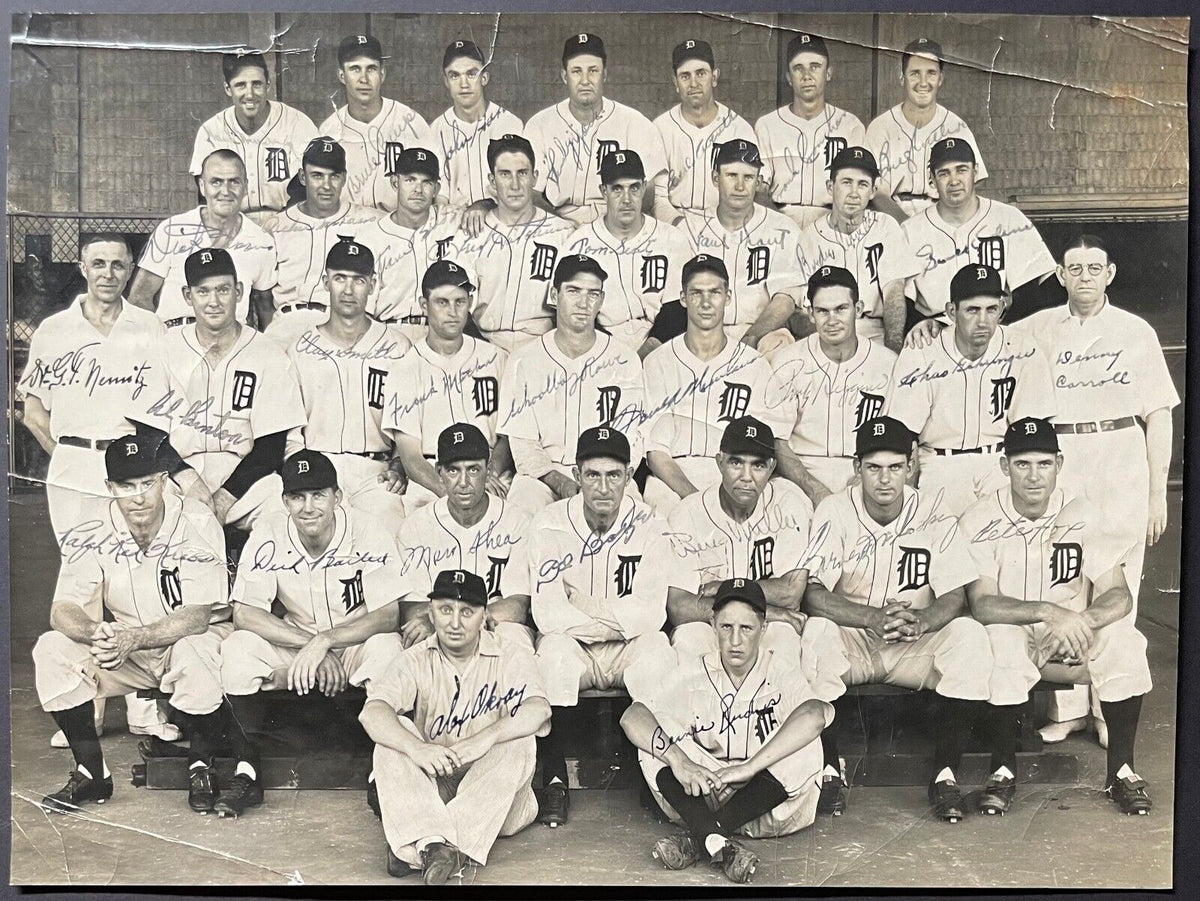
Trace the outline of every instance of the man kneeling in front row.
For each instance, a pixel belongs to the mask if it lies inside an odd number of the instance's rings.
[[[652,855],[670,869],[684,869],[706,856],[734,882],[749,882],[759,859],[731,838],[736,833],[759,839],[790,834],[811,825],[816,815],[823,755],[820,737],[835,715],[832,705],[815,697],[796,660],[761,646],[768,607],[762,588],[753,580],[737,578],[721,582],[713,602],[711,621],[717,635],[718,651],[684,659],[658,691],[636,699],[620,720],[626,735],[638,749],[642,771],[661,809],[688,831],[658,840]]]

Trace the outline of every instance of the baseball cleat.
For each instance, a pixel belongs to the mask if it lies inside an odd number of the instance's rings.
[[[964,805],[961,791],[956,783],[948,780],[931,783],[928,794],[930,803],[933,807],[936,815],[948,823],[954,824],[965,818]]]
[[[50,812],[63,813],[77,811],[82,804],[90,802],[103,803],[113,796],[113,784],[111,776],[96,781],[76,770],[72,770],[70,774],[67,784],[60,790],[44,797],[41,805]]]
[[[660,838],[656,843],[652,852],[652,857],[660,862],[666,868],[672,870],[682,870],[695,864],[700,857],[694,837],[689,833],[680,833],[675,835]]]
[[[727,878],[736,883],[750,883],[759,861],[757,856],[740,844],[728,839],[724,848],[720,853],[719,858],[714,858],[712,862],[720,866]]]
[[[192,811],[202,814],[206,814],[213,811],[218,792],[215,777],[208,765],[190,768],[189,775],[188,805]]]
[[[1014,779],[993,774],[988,780],[982,791],[979,803],[979,810],[986,815],[1003,815],[1010,809],[1015,795],[1016,784]]]
[[[847,796],[845,784],[840,775],[836,776],[828,775],[823,778],[817,806],[817,814],[843,815],[847,806]]]
[[[1147,792],[1147,783],[1138,774],[1134,774],[1129,777],[1118,778],[1104,791],[1111,800],[1118,804],[1122,812],[1128,815],[1135,815],[1146,816],[1152,811],[1153,803]]]
[[[261,785],[258,781],[243,774],[236,774],[230,781],[228,788],[219,794],[214,805],[214,809],[220,817],[231,817],[235,818],[241,815],[247,807],[255,807],[261,805],[264,799]]]
[[[421,852],[423,878],[425,885],[444,885],[457,873],[461,872],[465,865],[465,859],[459,850],[452,845],[441,842],[435,842],[425,847]]]
[[[397,857],[393,852],[390,846],[388,846],[386,857],[386,869],[389,876],[396,878],[403,878],[417,871],[412,866]]]
[[[569,791],[566,785],[559,781],[543,788],[539,800],[538,822],[553,827],[567,823],[570,803]]]

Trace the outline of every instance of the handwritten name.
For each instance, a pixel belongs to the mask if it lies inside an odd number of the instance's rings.
[[[110,557],[116,562],[131,561],[137,563],[149,559],[158,559],[164,562],[209,564],[218,562],[216,555],[202,548],[178,542],[174,543],[155,538],[144,551],[132,536],[119,534],[105,528],[102,520],[89,520],[67,529],[59,534],[59,544],[63,558],[68,562],[74,563],[90,553]]]
[[[299,574],[326,570],[341,567],[353,567],[385,565],[388,559],[388,553],[354,552],[339,556],[332,547],[311,560],[291,550],[286,551],[282,560],[276,560],[277,549],[274,541],[269,539],[256,548],[251,565],[252,570],[263,572],[290,572]]]
[[[431,723],[428,738],[432,741],[443,735],[452,735],[456,738],[462,738],[465,727],[474,720],[499,711],[506,712],[511,717],[516,715],[523,701],[527,686],[511,687],[500,693],[498,682],[494,681],[483,686],[473,696],[464,699],[461,695],[461,687],[456,681],[456,689],[447,711],[436,716]]]

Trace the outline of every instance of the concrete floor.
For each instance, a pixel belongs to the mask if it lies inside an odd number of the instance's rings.
[[[103,748],[116,782],[115,798],[76,817],[48,816],[34,802],[65,783],[70,754],[47,747],[54,723],[37,705],[29,649],[44,625],[57,560],[42,501],[36,494],[17,494],[11,504],[13,631],[12,714],[13,760],[11,881],[16,884],[75,885],[250,885],[385,883],[383,830],[366,809],[362,791],[269,792],[264,806],[235,821],[192,815],[182,792],[137,790],[128,783],[129,765],[139,760],[133,738],[123,730],[123,703],[111,702]],[[1150,818],[1123,818],[1101,793],[1105,757],[1094,736],[1074,735],[1056,748],[1079,756],[1079,783],[1021,788],[1013,811],[1003,819],[972,816],[954,827],[929,818],[922,788],[858,788],[851,790],[849,811],[841,818],[820,818],[814,826],[784,839],[749,843],[761,859],[754,885],[957,887],[1170,887],[1171,875],[1179,583],[1179,497],[1171,497],[1171,529],[1147,562],[1139,624],[1149,641],[1155,689],[1145,701],[1137,749],[1139,773],[1149,781],[1156,807]],[[648,854],[655,838],[672,830],[639,807],[636,791],[575,791],[569,825],[552,831],[538,825],[497,843],[488,866],[473,874],[476,884],[607,884],[728,886],[721,874],[704,866],[668,874]],[[420,881],[412,876],[399,884],[414,887]]]

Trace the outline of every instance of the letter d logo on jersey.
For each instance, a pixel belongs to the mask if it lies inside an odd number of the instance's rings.
[[[160,569],[159,578],[159,584],[162,602],[170,609],[176,609],[182,605],[182,589],[179,568],[178,566],[171,570]]]
[[[1082,546],[1077,543],[1053,543],[1050,567],[1052,585],[1068,584],[1080,576],[1082,569]]]
[[[885,401],[883,396],[860,391],[859,396],[860,398],[855,410],[855,431],[861,428],[864,423],[881,415]]]
[[[617,412],[622,394],[620,386],[605,386],[598,389],[597,411],[601,424],[607,424],[614,418]]]
[[[371,367],[368,368],[366,387],[367,403],[370,408],[382,410],[384,405],[384,391],[386,379],[386,371]]]
[[[395,169],[400,155],[403,151],[404,147],[402,143],[389,141],[386,144],[383,155],[384,171],[389,176],[395,173]]]
[[[270,182],[276,182],[287,181],[290,177],[286,149],[278,147],[266,147],[265,168]]]
[[[824,168],[829,169],[833,161],[840,152],[848,147],[848,143],[846,139],[841,137],[831,136],[826,138],[825,143],[825,163]]]
[[[498,406],[498,384],[497,379],[491,376],[475,377],[472,394],[477,416],[489,416],[496,413]]]
[[[362,571],[360,568],[351,579],[339,580],[343,586],[342,600],[345,612],[348,614],[365,605],[365,598],[362,580]]]
[[[644,255],[640,273],[641,281],[641,293],[658,293],[664,290],[668,275],[668,261],[665,255]]]
[[[992,386],[990,401],[990,411],[993,417],[993,422],[999,422],[1006,416],[1012,402],[1016,380],[1012,376],[991,380]]]
[[[502,558],[487,556],[490,564],[485,580],[488,599],[500,596],[501,592],[500,587],[502,577],[504,569],[509,560],[509,557]]]
[[[598,173],[603,160],[611,153],[619,151],[619,143],[615,141],[601,140],[597,142],[596,163]]]
[[[530,256],[530,266],[529,275],[532,280],[548,282],[552,277],[558,251],[554,246],[533,242],[533,250]]]
[[[767,276],[770,268],[770,249],[765,246],[754,246],[749,249],[746,262],[746,269],[747,285],[752,286],[762,283]]]
[[[1005,266],[1005,250],[1003,238],[997,237],[981,237],[978,243],[978,255],[980,264],[985,265],[1003,273]]]
[[[931,553],[928,549],[920,548],[910,548],[901,546],[902,555],[897,565],[898,585],[898,591],[916,590],[929,585],[929,571],[931,559]]]
[[[632,593],[634,580],[636,576],[637,569],[642,559],[642,555],[618,555],[619,564],[615,574],[615,581],[617,589],[617,597],[625,597]]]
[[[870,278],[878,287],[880,287],[879,276],[879,263],[882,257],[883,251],[883,245],[879,243],[868,245],[865,249],[866,254],[865,261]]]
[[[231,406],[233,411],[239,411],[252,408],[257,379],[256,374],[247,371],[235,370],[231,398]]]
[[[718,420],[727,422],[744,417],[747,413],[748,407],[751,397],[751,390],[750,386],[738,383],[724,382],[725,386],[719,399],[720,410]]]
[[[770,536],[755,540],[751,552],[749,564],[749,575],[752,580],[758,580],[773,577],[773,553],[775,538]]]

